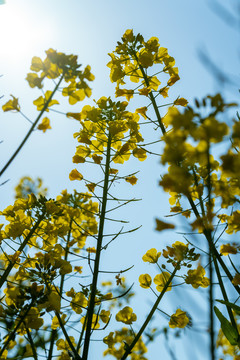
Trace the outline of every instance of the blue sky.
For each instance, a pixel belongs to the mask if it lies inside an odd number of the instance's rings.
[[[127,29],[133,29],[135,33],[140,32],[146,40],[152,36],[158,37],[161,45],[168,48],[170,54],[175,58],[181,79],[171,90],[173,98],[182,95],[191,103],[194,98],[221,91],[228,99],[236,100],[239,94],[237,85],[228,86],[219,83],[199,57],[200,52],[210,57],[213,62],[234,81],[239,84],[240,33],[239,29],[240,25],[229,26],[215,13],[212,6],[215,1],[170,0],[129,1],[91,0],[87,1],[77,0],[6,0],[5,4],[0,6],[0,31],[1,37],[0,60],[0,94],[5,96],[0,101],[1,107],[9,98],[10,93],[18,98],[24,113],[34,120],[36,114],[32,101],[39,96],[38,90],[30,89],[24,78],[29,70],[32,56],[44,57],[44,51],[50,47],[63,52],[77,54],[83,66],[89,64],[97,79],[92,83],[93,93],[92,98],[83,102],[78,108],[102,96],[114,96],[114,86],[109,79],[109,69],[105,66],[109,60],[108,53],[114,50],[116,43]],[[55,114],[51,114],[52,129],[45,134],[36,131],[15,161],[6,172],[2,180],[9,180],[1,190],[1,209],[13,201],[13,189],[21,176],[28,175],[34,178],[41,176],[49,190],[49,196],[54,197],[66,188],[70,191],[77,186],[69,181],[68,176],[73,167],[71,160],[75,150],[76,142],[71,135],[79,129],[77,122]],[[168,213],[168,205],[167,196],[161,192],[157,185],[161,169],[157,158],[151,158],[144,163],[132,162],[128,168],[128,172],[140,170],[138,185],[133,188],[126,187],[120,190],[132,197],[142,198],[141,202],[130,206],[128,213],[125,208],[124,216],[131,221],[133,227],[143,225],[139,231],[125,240],[125,245],[114,245],[111,257],[115,260],[107,259],[109,266],[117,265],[125,267],[138,263],[129,276],[131,281],[136,281],[142,264],[139,260],[148,248],[155,247],[162,249],[165,240],[172,241],[167,234],[160,235],[154,232],[154,217],[162,217]],[[17,114],[0,112],[1,153],[0,158],[1,164],[5,163],[29,128],[29,123]],[[156,357],[159,344],[154,344],[149,354],[150,360]],[[179,350],[183,359],[188,359],[188,351]],[[118,254],[124,248],[131,249],[122,253],[122,259]],[[233,8],[237,6],[237,0],[232,0]],[[148,307],[147,297],[142,306]],[[174,309],[174,298],[170,307]],[[67,110],[60,105],[62,112]],[[224,1],[219,0],[220,4],[225,5]]]

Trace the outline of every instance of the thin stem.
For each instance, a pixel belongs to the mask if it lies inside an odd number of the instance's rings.
[[[6,342],[5,343],[3,347],[0,351],[0,358],[4,351],[7,347],[11,340],[13,340],[17,331],[23,322],[27,315],[34,303],[34,301],[32,301],[28,306],[25,312],[21,317],[18,323],[15,328],[9,335]]]
[[[54,345],[57,335],[58,332],[55,328],[51,333],[51,337],[49,349],[48,356],[47,360],[51,360],[53,352]],[[65,255],[64,259],[67,260],[69,252],[69,247],[68,245],[70,240],[72,224],[73,220],[71,218],[70,222],[70,226],[67,239],[67,243],[65,249]],[[65,276],[64,273],[61,277],[60,288],[59,293],[61,297],[63,292],[64,280]]]
[[[168,287],[172,281],[178,269],[180,262],[178,262],[173,272],[166,283],[165,284],[163,289],[153,306],[145,321],[139,331],[136,335],[133,341],[127,348],[127,349],[121,359],[121,360],[125,360],[129,354],[130,354],[132,349],[133,349],[137,342],[140,338],[146,328],[153,316],[162,298],[167,290]]]
[[[209,299],[210,317],[210,328],[211,346],[210,344],[211,350],[211,356],[212,360],[215,360],[215,353],[214,332],[214,325],[213,304],[213,281],[212,283],[213,272],[211,258],[211,250],[210,250],[209,251],[209,256],[210,270],[209,268],[210,284],[209,294],[210,300]],[[149,96],[154,108],[163,136],[166,132],[165,128],[162,122],[161,118],[155,98],[152,93],[150,91]],[[195,205],[193,200],[190,194],[188,194],[187,197],[194,212],[197,217],[201,217],[200,216]],[[149,82],[146,74],[144,70],[140,64],[139,65],[140,69],[144,78],[146,85],[149,86]],[[210,192],[211,188],[210,177],[210,173],[209,171],[208,182],[209,180],[208,186],[209,184],[209,205],[211,206]],[[210,163],[209,154],[209,150],[208,152],[208,171],[209,169]],[[135,56],[136,60],[138,61],[136,54]],[[209,249],[210,249],[210,243],[209,244]],[[196,176],[195,179],[196,181]],[[202,209],[203,211],[203,206]]]
[[[159,125],[163,134],[167,133],[166,132],[164,125],[163,125],[161,116],[159,112],[158,106],[156,102],[155,98],[152,92],[152,90],[149,94],[149,96],[155,111]],[[136,53],[134,51],[134,57],[137,62],[139,66],[139,68],[142,74],[147,87],[149,86],[149,81],[147,76],[144,70],[144,69],[139,63]]]
[[[215,268],[219,284],[223,297],[225,302],[229,302],[227,294],[224,286],[220,272],[218,265],[218,264],[215,258],[213,256],[214,264]],[[227,306],[226,306],[232,326],[238,331],[238,330],[233,314],[231,307]]]
[[[78,341],[77,348],[76,347],[77,352],[79,352],[81,345],[84,333],[86,327],[87,317],[85,317],[84,320],[84,322],[82,326],[82,330]]]
[[[2,169],[0,172],[0,178],[2,175],[15,158],[18,154],[28,139],[32,132],[33,132],[36,125],[40,119],[43,114],[46,110],[55,93],[60,85],[61,81],[63,80],[64,74],[63,74],[60,79],[58,83],[56,85],[51,95],[45,104],[43,108],[38,116],[32,125],[28,132],[19,146],[6,164]]]
[[[213,297],[214,299],[213,292],[213,272],[212,259],[212,255],[211,250],[209,245],[209,278],[210,282],[209,291],[209,303],[210,323],[210,348],[211,360],[215,360],[215,338],[214,323],[214,319],[213,304],[214,304]]]
[[[55,310],[55,314],[58,320],[60,326],[62,330],[66,340],[67,341],[69,346],[75,357],[75,360],[82,360],[81,358],[74,347],[70,338],[65,328],[61,318],[58,312],[56,311]]]
[[[26,237],[23,242],[20,246],[17,251],[21,253],[24,248],[27,244],[37,228],[43,219],[45,215],[45,213],[44,211],[37,221]],[[17,262],[17,258],[16,260],[10,262],[8,266],[4,272],[0,279],[0,289],[7,279],[8,276],[10,272],[16,263]]]
[[[212,245],[212,253],[216,258],[220,264],[222,268],[237,292],[240,294],[240,288],[232,283],[233,277],[228,268],[225,264],[217,250],[213,243]],[[192,199],[190,194],[186,194],[187,198],[196,217],[200,219],[200,215],[195,204]],[[208,238],[207,230],[205,229],[204,228],[203,232],[206,238]]]
[[[215,258],[213,254],[212,247],[213,243],[212,232],[211,230],[207,230],[208,234],[207,241],[208,239],[209,251],[209,278],[210,282],[209,291],[209,302],[210,324],[210,350],[211,360],[215,360],[215,345],[214,316],[213,307],[214,303],[213,296],[213,272],[212,257]],[[207,140],[207,172],[208,170],[207,178],[208,200],[208,205],[207,214],[211,216],[209,220],[212,221],[212,208],[211,191],[212,187],[211,180],[211,174],[210,151],[210,145],[208,137]],[[215,261],[217,265],[216,260],[213,259],[215,266]]]
[[[60,314],[55,310],[55,316],[56,316],[62,331],[69,346],[75,357],[75,360],[81,360],[80,356],[79,355],[74,347],[70,338],[66,330],[61,318]],[[46,287],[50,294],[51,290],[51,289],[48,283],[46,281]]]
[[[32,351],[34,360],[38,360],[37,352],[36,351],[33,340],[31,334],[31,333],[25,323],[24,321],[25,328],[27,333],[28,338]]]
[[[99,272],[100,256],[102,248],[103,234],[105,219],[107,201],[107,197],[109,180],[110,157],[111,149],[111,137],[110,133],[108,134],[107,151],[106,156],[105,173],[102,205],[100,218],[97,244],[96,255],[94,265],[93,279],[92,283],[90,301],[87,313],[87,324],[85,336],[83,352],[82,356],[82,360],[87,360],[90,340],[92,328],[92,321],[94,310],[95,303],[95,299],[97,287],[98,276]]]

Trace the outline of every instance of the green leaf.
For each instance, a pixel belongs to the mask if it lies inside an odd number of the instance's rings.
[[[220,302],[220,303],[225,305],[229,307],[234,310],[237,315],[240,315],[240,306],[238,306],[235,304],[227,301],[221,300],[215,300],[219,302]]]
[[[234,346],[239,344],[238,343],[239,335],[237,330],[233,327],[231,323],[227,320],[216,306],[214,306],[214,310],[216,315],[221,323],[221,328],[225,336],[230,343],[230,344]]]

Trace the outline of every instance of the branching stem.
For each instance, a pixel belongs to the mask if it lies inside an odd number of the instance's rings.
[[[91,334],[92,330],[92,321],[94,312],[95,300],[99,270],[101,250],[102,250],[103,232],[105,220],[106,209],[107,201],[107,197],[109,182],[110,155],[111,151],[111,136],[109,132],[108,136],[107,149],[106,155],[105,174],[104,181],[103,196],[101,212],[99,224],[99,229],[97,243],[96,255],[94,265],[93,277],[91,290],[91,294],[90,301],[87,313],[87,322],[86,329],[82,359],[83,360],[87,360]]]
[[[127,348],[121,360],[125,360],[129,354],[130,354],[132,349],[133,349],[137,342],[140,338],[147,326],[151,320],[160,302],[168,288],[174,277],[179,267],[180,262],[178,262],[173,272],[166,283],[165,284],[163,289],[152,308],[145,321],[141,327],[139,331],[136,335],[133,341]]]

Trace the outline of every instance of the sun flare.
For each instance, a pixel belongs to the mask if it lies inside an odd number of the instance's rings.
[[[26,8],[22,8],[20,3],[11,4],[7,3],[0,7],[0,23],[1,43],[1,62],[10,65],[12,62],[16,64],[16,58],[18,62],[29,61],[36,51],[42,50],[46,41],[51,33],[49,26],[50,25],[42,24],[38,20],[37,13],[31,15],[31,11],[27,12]]]

